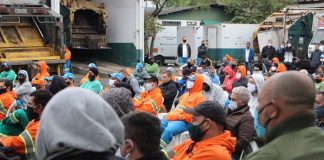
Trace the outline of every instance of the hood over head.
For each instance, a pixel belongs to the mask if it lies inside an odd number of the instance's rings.
[[[196,73],[195,74],[194,73],[195,79],[193,87],[190,89],[189,88],[189,93],[200,92],[202,91],[204,79],[202,75]]]
[[[45,61],[39,61],[38,63],[40,67],[40,73],[43,74],[47,73],[47,67],[48,67]]]
[[[264,78],[262,74],[254,74],[250,76],[255,80],[256,84],[256,85],[258,92],[260,92],[264,84],[265,83]]]
[[[206,83],[211,89],[212,87],[212,82],[210,77],[204,74],[203,75],[205,85]]]
[[[230,154],[232,154],[233,153],[235,148],[236,142],[237,141],[236,138],[231,136],[231,132],[227,130],[225,130],[224,133],[213,138],[211,138],[207,140],[203,141],[204,145],[206,145],[206,146],[218,144],[218,145],[226,147]]]
[[[223,72],[224,72],[230,75],[230,77],[234,77],[235,75],[235,74],[231,67],[230,66],[226,66],[223,70]]]
[[[19,74],[17,75],[22,74],[26,77],[25,82],[28,82],[29,80],[28,72],[25,70],[21,70],[17,73]]]
[[[91,91],[79,88],[70,87],[64,90],[53,97],[44,110],[41,118],[36,140],[36,151],[37,159],[45,159],[50,156],[58,157],[64,155],[69,151],[105,152],[114,154],[118,147],[123,143],[124,135],[124,128],[122,123],[110,105],[97,94]]]
[[[241,79],[244,79],[246,76],[246,72],[247,74],[245,66],[239,66],[238,68],[241,72]]]

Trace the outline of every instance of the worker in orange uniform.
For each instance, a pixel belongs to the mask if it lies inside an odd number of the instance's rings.
[[[36,134],[38,129],[39,123],[40,118],[44,108],[50,99],[51,99],[52,95],[50,92],[43,90],[38,90],[30,94],[30,98],[28,102],[27,113],[28,118],[31,120],[28,124],[23,132],[18,136],[5,136],[0,138],[0,143],[4,145],[4,147],[9,147],[13,149],[15,153],[16,153],[27,158],[25,159],[35,159],[35,145]]]
[[[45,61],[40,61],[34,66],[36,70],[38,70],[39,73],[37,74],[36,75],[32,80],[32,82],[31,82],[33,86],[34,86],[38,89],[45,89],[45,79],[46,77],[50,77],[50,75],[47,70],[47,66],[48,67]]]
[[[12,81],[3,79],[1,79],[0,82],[0,120],[4,119],[5,118],[8,111],[11,105],[13,104],[16,97],[16,95],[13,91],[13,85]]]
[[[64,48],[64,57],[65,63],[63,67],[63,72],[66,73],[72,73],[71,57],[71,53],[69,49],[68,48]]]
[[[203,83],[204,79],[202,75],[198,74],[194,73],[196,74],[189,75],[187,80],[186,85],[189,90],[190,91],[184,94],[180,97],[179,102],[174,111],[172,111],[166,114],[165,118],[161,120],[161,128],[162,132],[161,141],[161,148],[164,148],[169,144],[173,137],[183,132],[187,131],[187,124],[191,122],[192,120],[192,115],[184,112],[183,109],[188,108],[192,108],[196,107],[200,103],[205,101],[205,99],[202,93]]]
[[[284,72],[288,70],[287,69],[286,66],[282,63],[280,63],[278,58],[273,58],[272,61],[272,66],[269,72],[273,74],[278,73]]]
[[[169,159],[176,160],[230,160],[236,144],[236,138],[231,136],[231,132],[225,129],[226,113],[223,108],[221,104],[211,101],[206,101],[193,108],[188,108],[184,109],[185,112],[193,115],[193,121],[188,124],[188,128],[190,139],[185,141],[181,144],[177,145],[170,151],[164,151]]]
[[[143,79],[145,80],[144,89],[145,87],[145,92],[142,93],[137,97],[133,99],[133,103],[137,111],[147,112],[153,114],[153,115],[157,115],[159,113],[163,106],[163,98],[162,91],[159,89],[158,84],[158,79],[156,76],[152,75],[145,75]]]

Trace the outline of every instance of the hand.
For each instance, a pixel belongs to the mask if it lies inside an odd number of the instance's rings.
[[[169,113],[165,115],[165,119],[169,121],[171,121],[182,120],[180,114],[176,113]]]

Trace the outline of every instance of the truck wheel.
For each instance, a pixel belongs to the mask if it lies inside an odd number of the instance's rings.
[[[156,56],[155,58],[155,62],[160,66],[163,66],[165,63],[165,61],[164,57],[159,55],[160,56]]]

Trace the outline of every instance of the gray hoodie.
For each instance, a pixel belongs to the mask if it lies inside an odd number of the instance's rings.
[[[69,151],[73,150],[97,152],[108,152],[114,154],[118,147],[123,143],[124,137],[124,128],[122,123],[110,105],[98,95],[91,91],[73,87],[65,89],[54,96],[46,106],[42,115],[36,139],[36,153],[37,159],[43,160],[47,160],[64,155]]]
[[[224,97],[224,92],[222,88],[220,86],[213,83],[212,82],[209,76],[208,76],[204,74],[202,74],[204,78],[204,83],[208,85],[210,88],[209,92],[203,91],[203,96],[209,101],[215,101],[222,105],[224,105],[225,100]]]
[[[136,95],[135,96],[139,95],[141,93],[141,89],[138,81],[134,76],[135,75],[131,74],[130,75],[128,79],[128,82],[131,86]]]
[[[258,94],[261,90],[265,82],[264,83],[264,78],[262,74],[254,74],[250,76],[255,80],[256,83],[257,91],[251,94],[252,95],[248,104],[250,107],[250,111],[253,117],[255,114],[257,104],[258,106],[258,102],[257,98]]]
[[[25,82],[21,84],[20,83],[16,83],[18,84],[14,87],[14,90],[17,96],[17,98],[27,103],[27,102],[29,98],[30,93],[32,90],[32,86],[30,82],[29,81],[29,77],[27,71],[23,70],[21,70],[17,73],[19,74],[17,75],[22,74],[26,76]]]

